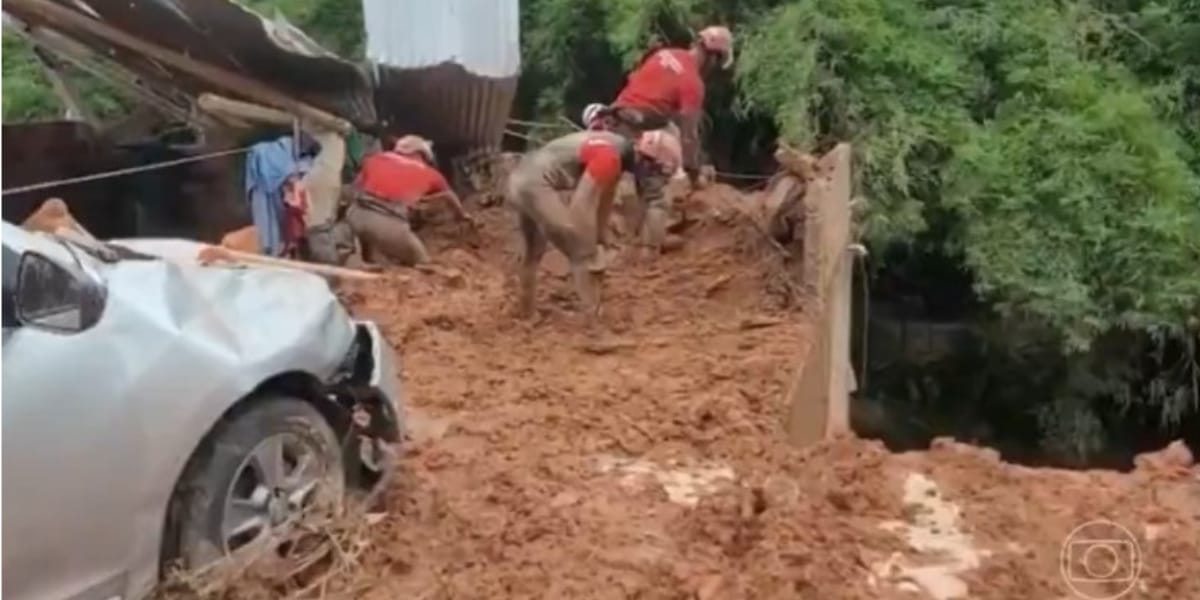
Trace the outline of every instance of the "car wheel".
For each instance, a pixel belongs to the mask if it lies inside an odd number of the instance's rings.
[[[175,546],[172,559],[180,561],[183,568],[197,568],[279,532],[282,526],[292,523],[306,511],[339,510],[342,505],[345,488],[345,472],[341,450],[334,432],[320,413],[307,402],[288,397],[270,397],[252,403],[249,408],[224,419],[206,440],[189,466],[176,491],[172,509]]]

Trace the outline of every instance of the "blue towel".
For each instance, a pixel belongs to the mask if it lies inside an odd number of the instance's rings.
[[[283,186],[289,176],[306,172],[311,166],[311,158],[302,158],[298,163],[293,157],[293,140],[289,135],[271,141],[261,142],[251,147],[245,164],[245,192],[250,205],[253,222],[257,231],[260,247],[265,255],[276,256],[282,254],[284,248],[283,229],[284,208],[283,201]]]

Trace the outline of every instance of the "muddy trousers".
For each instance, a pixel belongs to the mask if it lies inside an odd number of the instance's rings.
[[[362,246],[363,260],[374,263],[392,263],[408,266],[412,266],[429,262],[430,258],[424,244],[411,228],[408,209],[401,205],[382,202],[366,197],[361,196],[354,199],[347,211],[346,220]]]
[[[670,206],[666,191],[670,176],[659,170],[657,166],[645,161],[639,161],[634,173],[639,205],[626,212],[632,231],[640,233],[640,244],[659,252],[666,237]],[[620,108],[613,114],[612,131],[635,141],[642,131],[665,128],[679,138],[680,132],[678,126],[666,115],[650,114],[636,109]]]
[[[518,268],[519,290],[519,311],[524,315],[532,315],[536,294],[536,279],[538,267],[547,249],[547,243],[552,244],[567,257],[572,278],[586,319],[590,323],[598,311],[599,303],[596,275],[589,268],[597,253],[595,231],[589,232],[581,224],[587,210],[594,213],[596,209],[593,203],[585,202],[578,206],[567,206],[557,191],[539,181],[523,181],[516,179],[510,186],[510,200],[518,215],[519,233],[522,244],[521,262]]]

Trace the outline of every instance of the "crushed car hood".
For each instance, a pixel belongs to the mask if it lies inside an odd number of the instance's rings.
[[[214,358],[219,356],[241,367],[235,371],[258,381],[237,383],[236,387],[254,386],[262,379],[289,370],[304,370],[322,379],[334,373],[355,337],[354,322],[322,277],[289,269],[265,267],[243,268],[200,265],[195,259],[203,244],[177,239],[112,240],[117,245],[166,260],[122,260],[106,268],[110,303],[115,301],[134,307],[157,322],[164,334],[181,335],[205,347]]]

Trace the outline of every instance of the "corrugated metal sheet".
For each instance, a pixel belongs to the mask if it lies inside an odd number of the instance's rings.
[[[451,63],[443,63],[438,66],[414,69],[379,68],[376,90],[376,108],[386,130],[395,133],[416,133],[433,141],[438,155],[454,157],[473,150],[499,148],[517,85],[517,78],[496,79],[479,77],[469,73],[461,66]]]
[[[445,62],[452,62],[481,77],[502,79],[516,76],[520,69],[519,20],[519,0],[363,0],[364,18],[367,36],[367,59],[383,65],[404,69],[430,67]]]
[[[186,55],[196,60],[261,82],[281,92],[360,124],[370,124],[376,121],[368,77],[361,67],[327,52],[299,30],[281,21],[266,19],[228,0],[51,0],[53,4],[93,17],[124,33]],[[193,96],[205,91],[214,91],[242,98],[238,89],[226,89],[217,82],[202,80],[123,48],[118,48],[93,33],[49,20],[36,8],[41,2],[5,1],[3,11],[32,26],[44,26],[113,59],[154,87],[171,89]]]
[[[472,151],[498,149],[515,94],[520,67],[519,0],[363,0],[368,58],[374,62],[376,112],[387,130],[396,133],[416,133],[433,140],[439,156],[454,157]]]

